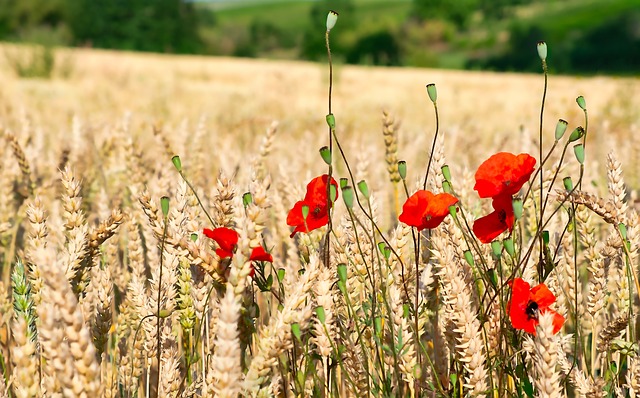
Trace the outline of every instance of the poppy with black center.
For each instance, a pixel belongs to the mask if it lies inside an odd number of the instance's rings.
[[[516,155],[506,152],[501,152],[493,155],[479,166],[475,176],[476,183],[474,187],[481,199],[505,195],[512,196],[519,192],[522,187],[529,179],[534,170],[536,162],[536,159],[525,153]]]
[[[420,231],[424,229],[432,229],[437,227],[445,218],[449,213],[449,207],[458,203],[458,199],[451,194],[445,193],[434,194],[426,190],[420,190],[409,197],[403,206],[403,210],[399,217],[399,221],[416,228]]]
[[[494,211],[491,213],[474,221],[473,227],[473,231],[476,237],[483,243],[489,243],[502,233],[508,230],[512,230],[515,220],[511,196],[505,195],[494,197],[492,204]]]
[[[527,282],[520,278],[516,278],[510,283],[512,290],[511,295],[511,299],[508,305],[508,310],[511,322],[513,327],[534,335],[536,334],[536,327],[539,323],[539,315],[549,312],[553,314],[553,334],[557,333],[562,327],[565,321],[564,317],[548,307],[556,301],[556,298],[551,291],[547,288],[545,284],[540,284],[532,288]]]
[[[331,207],[327,197],[328,179],[328,175],[324,174],[311,180],[307,185],[307,189],[305,197],[302,201],[298,201],[290,211],[287,217],[287,225],[296,227],[290,236],[292,237],[298,232],[308,232],[324,226],[328,223],[328,211]],[[336,197],[337,199],[338,186],[335,180],[331,177],[331,185],[335,186],[336,190]],[[306,220],[302,211],[304,206],[306,205],[309,211]]]

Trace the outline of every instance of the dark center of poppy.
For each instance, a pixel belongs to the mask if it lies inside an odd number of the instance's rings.
[[[425,222],[429,222],[432,218],[432,216],[428,214],[424,216],[423,219]]]
[[[499,222],[506,225],[506,216],[507,218],[506,212],[504,209],[500,209],[498,213],[498,218]]]
[[[538,304],[534,301],[529,301],[526,308],[525,312],[527,315],[528,319],[538,319],[539,309],[539,308]]]
[[[312,217],[316,218],[316,219],[321,217],[320,214],[322,211],[322,206],[318,205],[316,205],[312,213]]]
[[[511,182],[510,180],[506,180],[502,183],[506,186],[508,186],[512,183]]]

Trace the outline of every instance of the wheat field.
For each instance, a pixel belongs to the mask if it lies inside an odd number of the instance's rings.
[[[638,266],[640,226],[636,197],[640,184],[640,80],[634,78],[549,76],[540,143],[539,127],[544,75],[335,66],[331,107],[336,121],[331,165],[336,188],[324,181],[324,198],[313,208],[308,190],[329,168],[317,151],[330,144],[327,124],[329,77],[327,65],[298,62],[136,54],[82,49],[57,52],[68,62],[49,79],[19,79],[0,58],[0,259],[1,397],[122,397],[353,396],[640,397]],[[508,198],[515,223],[490,244],[479,242],[473,223],[498,206],[478,197],[476,169],[497,152],[528,153],[535,164]],[[427,190],[456,197],[436,227],[414,228],[398,219],[413,194],[421,190],[428,166]],[[517,326],[515,284],[540,287],[522,300],[529,329]],[[306,206],[293,238],[290,220],[299,200]],[[323,210],[331,222],[316,229],[306,222]],[[437,85],[438,139],[434,106],[424,85]],[[558,119],[566,119],[568,131],[553,145]],[[210,237],[223,229],[236,231],[232,242]],[[582,166],[574,153],[577,142],[586,153]],[[568,143],[577,126],[585,127],[587,133]],[[540,192],[540,144],[545,158]],[[588,114],[575,101],[579,96],[586,98]],[[256,256],[259,247],[272,256]],[[561,325],[549,313],[564,317]],[[406,160],[406,173],[397,163]]]

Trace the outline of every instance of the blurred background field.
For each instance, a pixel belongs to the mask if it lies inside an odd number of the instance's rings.
[[[328,71],[326,65],[297,61],[149,54],[86,49],[59,50],[58,56],[72,63],[70,70],[54,68],[51,79],[20,79],[6,60],[0,63],[0,79],[3,83],[0,99],[0,117],[5,128],[24,133],[22,139],[32,144],[34,136],[50,144],[41,149],[54,157],[66,142],[58,139],[69,135],[75,118],[82,126],[82,134],[98,148],[106,137],[126,123],[133,134],[144,141],[153,140],[153,126],[161,126],[189,163],[187,150],[193,143],[196,126],[202,122],[207,133],[200,137],[205,151],[212,154],[209,170],[241,168],[258,148],[259,138],[272,121],[279,121],[279,135],[274,147],[273,166],[288,165],[282,172],[302,181],[307,176],[298,172],[315,173],[321,170],[317,149],[325,144]],[[438,101],[446,154],[453,163],[473,169],[483,159],[497,150],[529,151],[536,143],[543,80],[541,74],[524,74],[408,68],[383,68],[343,65],[336,69],[333,103],[338,129],[348,150],[371,164],[379,164],[379,174],[384,182],[382,123],[382,111],[387,110],[399,123],[399,154],[413,165],[416,176],[422,167],[434,133],[435,117],[425,89],[425,83],[436,83],[440,93]],[[593,162],[602,161],[610,149],[615,148],[627,169],[629,184],[637,181],[633,165],[640,160],[639,116],[636,105],[640,100],[640,81],[627,77],[572,77],[551,75],[545,117],[545,131],[552,132],[558,118],[566,118],[571,129],[583,123],[583,114],[574,100],[580,94],[587,98],[590,114],[590,157]],[[15,54],[30,51],[30,47],[4,45],[0,51]],[[291,151],[291,147],[304,148],[304,156],[298,151]],[[599,173],[596,162],[592,171]],[[552,144],[550,136],[544,146]]]
[[[334,9],[340,13],[339,27],[333,35],[333,45],[338,62],[354,64],[407,66],[506,71],[538,71],[539,67],[534,51],[525,51],[533,41],[544,40],[550,45],[550,66],[552,72],[566,74],[612,74],[637,75],[640,56],[640,0],[463,0],[452,2],[444,0],[230,0],[201,1],[161,0],[151,2],[142,0],[122,1],[90,0],[0,0],[0,41],[37,43],[47,46],[74,46],[159,52],[286,59],[321,60],[325,57],[322,26],[328,9]]]

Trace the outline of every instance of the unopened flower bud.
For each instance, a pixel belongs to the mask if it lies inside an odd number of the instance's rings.
[[[338,17],[338,13],[332,10],[328,12],[326,23],[326,29],[328,33],[335,25],[337,21]]]
[[[547,44],[543,41],[539,41],[537,44],[537,48],[538,54],[540,58],[542,61],[546,61],[547,55]]]

